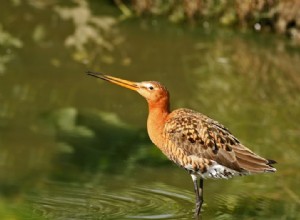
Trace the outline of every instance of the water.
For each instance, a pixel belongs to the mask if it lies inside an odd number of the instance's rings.
[[[202,29],[188,26],[177,26],[155,18],[129,20],[118,23],[118,11],[110,4],[106,5],[94,2],[68,5],[52,3],[7,1],[1,7],[0,19],[1,23],[0,47],[0,219],[191,219],[193,215],[194,197],[192,181],[188,174],[167,160],[149,141],[145,127],[147,108],[145,101],[137,94],[107,83],[98,81],[83,74],[89,69],[136,81],[157,80],[166,85],[171,94],[172,108],[187,107],[204,113],[226,125],[244,144],[263,156],[277,160],[277,173],[224,180],[205,180],[205,201],[203,219],[299,219],[300,214],[299,165],[298,161],[300,137],[299,122],[300,104],[299,49],[292,47],[282,39],[274,38],[270,35],[211,28]],[[72,44],[74,38],[88,42]]]
[[[164,219],[180,219],[188,214],[192,215],[191,211],[183,208],[187,204],[191,205],[189,192],[184,192],[178,195],[178,189],[161,184],[143,185],[141,184],[137,187],[129,187],[123,188],[107,189],[100,187],[70,184],[63,184],[55,182],[47,184],[47,189],[42,192],[43,197],[30,197],[29,199],[34,205],[34,213],[40,213],[44,216],[54,219],[70,219],[74,218],[81,219]]]

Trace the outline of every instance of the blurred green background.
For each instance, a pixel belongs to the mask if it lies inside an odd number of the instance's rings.
[[[8,220],[31,219],[192,219],[194,204],[193,184],[188,174],[167,160],[149,140],[146,130],[147,106],[145,100],[135,93],[86,76],[85,71],[92,70],[135,81],[153,80],[162,82],[170,91],[172,108],[187,107],[203,113],[226,125],[244,144],[260,155],[277,161],[277,173],[216,181],[212,180],[205,181],[205,196],[203,219],[300,219],[299,163],[300,151],[300,92],[299,5],[296,1],[167,1],[151,0],[135,1],[49,0],[45,1],[31,0],[5,0],[1,2],[0,15],[0,219]]]

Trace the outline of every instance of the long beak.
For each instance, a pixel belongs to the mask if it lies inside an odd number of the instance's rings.
[[[99,78],[106,81],[113,83],[126,88],[136,91],[139,87],[138,88],[138,83],[129,81],[114,77],[102,74],[103,73],[99,73],[88,71],[86,73],[91,76],[93,76],[97,78]]]

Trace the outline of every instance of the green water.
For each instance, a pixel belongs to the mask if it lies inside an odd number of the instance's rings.
[[[154,80],[162,82],[170,90],[172,108],[185,107],[195,109],[223,123],[247,146],[264,157],[276,160],[278,173],[237,178],[230,180],[205,180],[205,203],[202,219],[300,219],[299,163],[300,123],[300,51],[280,38],[269,35],[215,28],[212,24],[207,28],[193,27],[187,24],[175,25],[156,18],[121,20],[117,9],[111,3],[86,2],[74,3],[7,0],[1,3],[0,27],[0,219],[192,219],[194,206],[193,184],[188,174],[167,160],[149,141],[146,131],[147,106],[145,100],[137,94],[107,83],[98,81],[85,75],[86,70],[100,71],[119,77],[135,81]]]

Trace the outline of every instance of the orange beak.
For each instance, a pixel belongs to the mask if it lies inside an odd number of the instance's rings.
[[[89,75],[96,77],[101,79],[118,85],[135,91],[139,88],[138,85],[138,83],[129,81],[114,77],[102,74],[103,73],[98,73],[89,71],[85,72]]]

